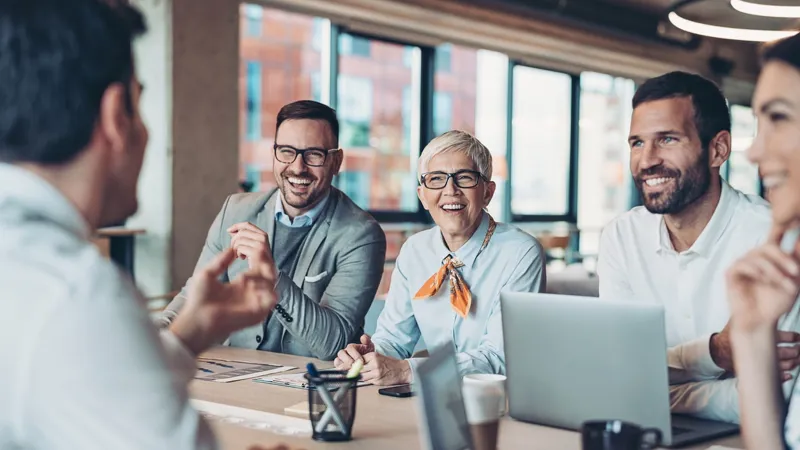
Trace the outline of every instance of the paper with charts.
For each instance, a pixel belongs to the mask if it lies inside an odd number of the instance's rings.
[[[224,383],[248,379],[288,371],[297,367],[258,363],[251,363],[236,361],[206,358],[202,358],[197,360],[198,369],[194,379],[209,381],[220,382]]]

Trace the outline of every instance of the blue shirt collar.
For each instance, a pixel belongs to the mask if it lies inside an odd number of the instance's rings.
[[[320,215],[328,203],[330,196],[330,191],[320,202],[307,212],[297,217],[293,220],[285,213],[282,202],[282,193],[279,193],[279,196],[275,203],[275,220],[286,226],[294,228],[304,227],[313,225],[313,224]]]
[[[440,229],[434,234],[435,238],[434,246],[436,253],[442,255],[442,260],[451,254],[469,267],[473,266],[484,240],[487,231],[489,227],[489,216],[486,212],[482,212],[481,223],[467,242],[455,252],[451,252],[446,245]]]

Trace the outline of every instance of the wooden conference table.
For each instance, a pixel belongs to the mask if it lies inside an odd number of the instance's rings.
[[[306,438],[283,436],[217,421],[211,423],[224,450],[246,450],[255,445],[268,446],[284,443],[296,449],[360,449],[403,450],[420,448],[415,398],[396,398],[379,395],[375,386],[366,386],[358,389],[356,417],[353,429],[353,440],[345,443],[325,443]],[[270,385],[247,380],[225,383],[194,380],[190,387],[191,398],[277,414],[284,414],[284,408],[307,400],[307,394],[304,390]],[[501,423],[499,449],[560,450],[580,450],[580,435],[575,432],[518,422],[506,416]],[[251,350],[217,347],[202,355],[202,357],[303,367],[311,360],[321,367],[330,367],[332,363],[326,363],[301,357]],[[693,450],[703,450],[714,444],[741,449],[742,445],[738,435],[686,448]]]

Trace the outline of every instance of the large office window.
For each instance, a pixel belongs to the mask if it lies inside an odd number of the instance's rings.
[[[419,150],[419,138],[413,137],[418,121],[414,112],[419,110],[418,89],[419,64],[404,65],[404,54],[409,52],[419,61],[419,48],[401,45],[343,33],[339,38],[339,67],[337,89],[337,110],[340,121],[340,145],[344,150],[345,159],[337,185],[363,208],[375,211],[416,212],[419,208],[416,194],[415,165]]]
[[[760,195],[761,191],[757,165],[751,163],[747,158],[746,152],[751,145],[756,133],[756,119],[751,108],[739,105],[732,105],[731,109],[732,125],[732,151],[726,167],[727,179],[731,186],[747,194]]]
[[[436,47],[434,110],[434,134],[438,135],[451,129],[458,129],[472,133],[491,151],[493,158],[493,179],[498,187],[488,210],[496,219],[505,221],[503,204],[506,191],[507,170],[506,161],[508,118],[508,73],[509,61],[507,56],[500,53],[448,44]]]
[[[572,77],[566,74],[522,66],[514,66],[514,71],[512,131],[511,186],[511,211],[513,216],[566,216],[569,212],[572,109]]]
[[[627,141],[632,113],[632,103],[635,87],[633,80],[584,71],[580,78],[579,161],[578,184],[578,227],[580,231],[580,252],[584,255],[597,255],[601,230],[608,222],[631,207],[632,178],[629,167],[630,150]]]
[[[325,78],[321,65],[322,60],[324,19],[244,3],[240,10],[240,57],[241,61],[240,90],[240,111],[241,135],[239,149],[240,159],[239,180],[257,181],[258,190],[267,191],[276,186],[272,170],[273,161],[272,146],[275,140],[275,123],[277,114],[282,106],[297,100],[321,98],[321,84]]]

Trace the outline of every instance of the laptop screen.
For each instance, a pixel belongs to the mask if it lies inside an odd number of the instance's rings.
[[[471,448],[471,438],[463,402],[461,387],[461,380],[458,370],[453,345],[447,344],[429,353],[430,357],[419,365],[414,375],[416,385],[415,389],[419,394],[417,398],[421,421],[420,425],[422,444],[423,448],[433,450],[462,450]]]

